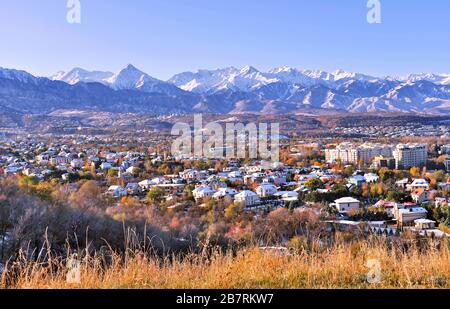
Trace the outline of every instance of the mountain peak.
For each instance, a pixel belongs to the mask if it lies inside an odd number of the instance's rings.
[[[84,72],[88,72],[88,71],[82,68],[78,67],[74,67],[71,71],[68,72],[72,72],[77,71]]]
[[[246,75],[255,73],[259,73],[259,71],[255,68],[252,66],[249,65],[245,66],[245,67],[241,69],[240,74]]]
[[[129,64],[119,72],[129,71],[130,72],[134,72],[143,73],[142,71],[137,68],[133,65],[131,64]]]

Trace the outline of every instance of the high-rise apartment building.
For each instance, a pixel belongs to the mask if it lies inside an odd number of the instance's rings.
[[[427,146],[424,144],[400,144],[396,146],[396,147],[393,153],[396,163],[396,169],[407,169],[413,167],[418,167],[425,166],[427,162]]]

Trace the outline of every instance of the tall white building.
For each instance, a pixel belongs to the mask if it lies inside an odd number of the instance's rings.
[[[427,162],[427,145],[423,144],[399,144],[394,151],[394,156],[396,163],[396,169],[405,169],[413,167],[418,167],[425,166]]]

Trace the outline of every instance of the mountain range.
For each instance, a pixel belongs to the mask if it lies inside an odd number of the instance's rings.
[[[378,77],[338,70],[330,73],[318,70],[300,70],[289,67],[279,67],[263,73],[250,65],[240,69],[232,67],[221,69],[179,73],[165,82],[143,72],[132,65],[128,65],[117,73],[98,71],[88,71],[77,67],[68,72],[59,72],[50,77],[37,77],[24,71],[0,68],[0,107],[4,112],[44,114],[63,109],[73,109],[117,112],[148,113],[159,114],[204,112],[229,114],[250,113],[300,113],[308,111],[333,112],[394,112],[440,114],[450,115],[450,74],[414,74],[396,77]]]

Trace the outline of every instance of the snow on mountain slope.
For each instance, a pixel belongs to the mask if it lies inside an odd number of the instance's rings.
[[[39,78],[36,77],[29,73],[25,71],[20,70],[8,69],[0,67],[0,78],[11,80],[15,80],[24,83],[36,83],[36,82]]]
[[[431,82],[437,84],[445,85],[449,85],[450,83],[450,74],[439,74],[425,73],[422,73],[418,74],[410,74],[405,76],[395,77],[389,77],[389,79],[391,79],[406,82],[411,83],[423,80]]]
[[[203,70],[195,72],[187,72],[176,75],[167,81],[187,91],[192,91],[198,93],[212,93],[228,89],[232,90],[248,92],[269,84],[276,83],[285,83],[291,86],[297,86],[308,87],[320,84],[330,87],[336,87],[340,84],[350,80],[364,80],[362,81],[376,80],[376,78],[366,75],[338,70],[332,73],[329,73],[321,71],[299,70],[286,66],[272,69],[267,72],[262,72],[250,66],[246,66],[240,70],[233,68],[220,69],[211,71]]]
[[[131,89],[138,88],[142,87],[145,83],[149,83],[154,84],[159,82],[156,79],[151,77],[145,73],[139,70],[135,67],[130,64],[116,74],[107,79],[107,83],[113,88],[117,90]]]
[[[184,92],[175,86],[169,83],[161,81],[139,70],[130,64],[115,74],[110,72],[94,71],[89,71],[79,68],[75,68],[69,72],[58,72],[49,79],[54,80],[63,81],[71,85],[77,84],[81,82],[85,83],[94,82],[98,82],[111,87],[116,90],[139,90],[144,92],[161,93],[172,95],[182,94]]]
[[[376,78],[367,75],[339,70],[330,73],[318,70],[300,70],[289,67],[279,67],[264,73],[249,65],[239,70],[233,67],[214,70],[202,70],[177,74],[167,82],[159,80],[143,72],[132,65],[128,65],[117,73],[84,70],[76,68],[67,73],[59,72],[50,79],[35,76],[23,71],[0,68],[0,104],[8,108],[16,108],[21,112],[46,112],[67,107],[91,108],[103,111],[143,112],[165,113],[177,112],[244,113],[295,113],[307,109],[358,112],[412,112],[436,114],[450,114],[450,74],[413,74],[403,77]]]
[[[117,90],[137,90],[145,92],[154,93],[160,93],[165,94],[170,96],[177,95],[181,95],[186,93],[174,85],[157,79],[141,71],[132,65],[130,64],[123,69],[105,81],[114,89]]]
[[[103,84],[107,84],[107,80],[113,76],[114,74],[110,72],[94,71],[88,71],[81,68],[75,68],[68,72],[61,71],[50,77],[51,80],[63,81],[71,85],[74,85],[80,82],[86,82],[84,83],[93,82],[98,82]]]
[[[272,78],[284,83],[291,84],[295,84],[305,86],[312,86],[318,84],[317,78],[311,76],[303,71],[298,70],[290,67],[281,67],[270,70],[268,74],[271,74]]]
[[[443,79],[442,84],[445,85],[450,85],[450,74],[448,77]]]

